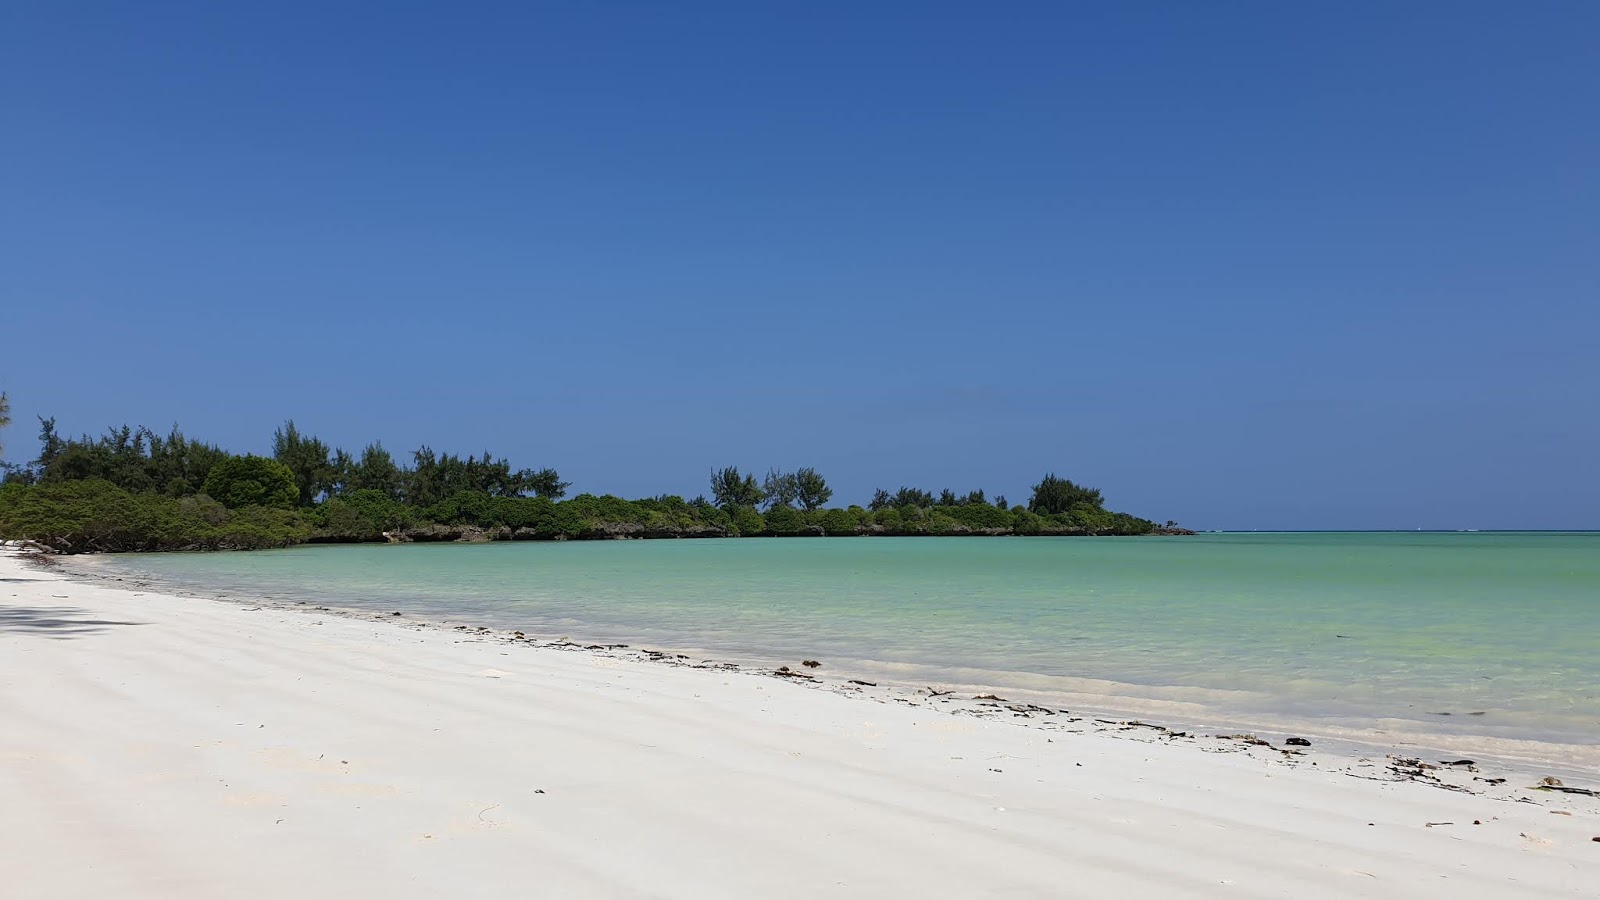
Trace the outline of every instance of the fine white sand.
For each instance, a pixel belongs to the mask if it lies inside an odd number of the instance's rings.
[[[884,694],[875,702],[753,673],[703,670],[511,643],[497,636],[115,589],[68,578],[0,552],[0,895],[7,898],[798,897],[1595,897],[1600,886],[1600,802],[1527,790],[1527,775],[1492,797],[1385,779],[1388,769],[1319,752],[1290,762],[1277,751],[1220,741],[1162,740],[1148,730],[1070,733],[943,711]]]

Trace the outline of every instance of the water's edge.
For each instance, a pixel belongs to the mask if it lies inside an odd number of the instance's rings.
[[[1411,720],[1375,720],[1363,727],[1306,717],[1228,713],[1190,701],[1165,698],[1151,686],[1092,679],[1072,679],[1071,689],[1061,688],[1062,676],[1038,676],[1023,672],[927,667],[867,659],[831,658],[814,671],[798,660],[710,651],[694,647],[641,643],[624,629],[548,632],[544,635],[489,626],[432,611],[420,615],[398,606],[391,612],[246,594],[191,590],[178,580],[128,577],[98,570],[96,556],[77,556],[54,568],[69,576],[128,591],[153,591],[183,598],[275,609],[310,615],[334,615],[388,625],[465,632],[472,638],[496,639],[533,650],[589,653],[763,676],[879,702],[918,703],[962,715],[996,718],[1022,726],[1053,727],[1064,718],[1094,728],[1217,742],[1244,753],[1258,747],[1221,736],[1252,735],[1270,742],[1262,753],[1283,753],[1287,737],[1311,738],[1317,751],[1340,758],[1343,765],[1365,769],[1394,756],[1440,761],[1467,758],[1512,778],[1505,790],[1532,785],[1550,775],[1576,783],[1600,787],[1600,747],[1590,744],[1514,738],[1469,732],[1445,733],[1422,730]],[[1494,795],[1487,785],[1464,783],[1455,788]],[[781,667],[811,680],[776,674]],[[1029,686],[1029,678],[1050,682],[1049,686]]]

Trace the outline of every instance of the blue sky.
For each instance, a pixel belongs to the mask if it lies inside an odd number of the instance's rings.
[[[31,456],[34,415],[54,415],[72,433],[128,420],[260,452],[284,418],[347,448],[377,437],[392,449],[492,450],[525,465],[555,465],[583,491],[699,494],[712,465],[819,467],[847,503],[904,484],[1021,496],[1046,469],[1101,487],[1115,508],[1207,528],[1600,527],[1600,98],[1600,6],[1593,4],[959,3],[145,4],[12,2],[0,14],[0,304],[0,379],[19,421],[4,436],[10,460]]]

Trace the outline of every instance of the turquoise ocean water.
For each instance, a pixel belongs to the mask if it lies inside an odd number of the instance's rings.
[[[832,672],[863,672],[917,683],[933,679],[1074,695],[1156,698],[1244,721],[1286,716],[1362,729],[1403,721],[1418,729],[1581,744],[1600,743],[1600,533],[1274,533],[1157,538],[775,539],[311,547],[271,552],[118,556],[95,561],[101,569],[202,592],[428,615],[555,636],[694,650],[719,658],[785,662],[821,658]]]

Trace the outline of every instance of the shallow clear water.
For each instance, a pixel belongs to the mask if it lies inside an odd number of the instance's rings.
[[[1600,742],[1600,535],[1563,533],[1300,533],[1124,539],[878,539],[646,541],[314,547],[254,553],[161,554],[104,558],[96,565],[202,591],[433,615],[547,635],[696,649],[725,657],[795,662],[803,656],[917,678],[951,676],[975,683],[1082,692],[1096,678],[1101,692],[1193,702],[1214,713],[1248,717],[1285,714],[1357,724],[1404,718],[1423,727],[1578,743]]]

